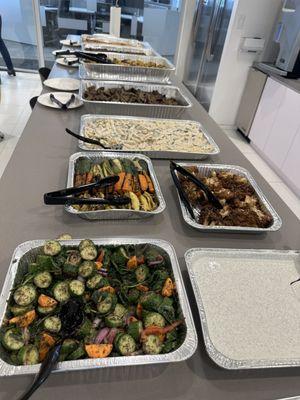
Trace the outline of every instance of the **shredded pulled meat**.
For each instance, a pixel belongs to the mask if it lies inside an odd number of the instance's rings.
[[[272,222],[272,218],[261,203],[254,189],[245,177],[230,172],[224,171],[218,172],[212,171],[210,175],[206,177],[201,176],[196,167],[186,168],[191,172],[205,184],[206,184],[219,200],[223,207],[222,209],[215,208],[211,203],[207,201],[206,197],[202,190],[186,178],[179,174],[179,178],[184,189],[192,206],[200,212],[197,217],[197,222],[206,226],[234,226],[264,228],[269,227]]]

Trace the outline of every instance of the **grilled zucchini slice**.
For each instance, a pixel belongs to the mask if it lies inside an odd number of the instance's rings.
[[[84,247],[80,252],[80,256],[81,254],[82,259],[87,260],[91,260],[89,261],[96,259],[97,255],[97,251],[95,247],[93,246],[86,246],[88,247]]]
[[[48,316],[44,321],[44,328],[48,331],[53,333],[57,333],[60,331],[61,327],[61,321],[59,317],[55,316]]]
[[[99,289],[102,285],[102,283],[103,277],[99,274],[95,274],[86,281],[86,287],[91,290]]]
[[[95,247],[95,245],[92,240],[88,239],[82,239],[84,240],[80,240],[82,241],[80,242],[78,247],[80,252],[86,247]]]
[[[31,311],[33,309],[33,305],[30,304],[29,306],[24,306],[14,305],[9,307],[10,311],[12,312],[14,316],[18,316],[23,315],[29,311]]]
[[[92,261],[85,260],[80,266],[79,269],[79,276],[80,274],[83,278],[87,278],[93,275],[96,269],[95,263]]]
[[[7,330],[4,334],[2,338],[2,343],[5,348],[10,351],[15,351],[19,350],[23,347],[25,343],[24,338],[21,332],[18,328],[14,328]]]
[[[18,355],[18,360],[21,365],[31,365],[38,364],[39,362],[39,353],[37,347],[33,345],[29,344],[25,346],[24,346],[19,350]]]
[[[163,328],[165,325],[165,321],[164,317],[160,314],[155,312],[148,312],[145,317],[144,320],[144,326],[146,327],[151,326],[155,326]]]
[[[128,356],[135,351],[136,347],[136,345],[135,341],[131,335],[127,334],[121,334],[117,339],[116,348],[120,354],[124,356]]]
[[[148,354],[153,355],[159,354],[162,350],[162,343],[157,335],[148,335],[146,339],[143,344],[143,349],[144,353]]]
[[[36,290],[34,286],[30,284],[25,284],[27,285],[23,285],[16,289],[13,296],[14,300],[18,305],[23,306],[27,306],[33,302],[36,298],[37,294]]]
[[[52,281],[52,277],[50,273],[48,271],[44,271],[39,273],[34,277],[34,284],[39,288],[47,288],[51,285]]]
[[[84,283],[78,280],[73,280],[69,282],[69,290],[71,294],[71,295],[76,296],[82,296],[85,290],[85,286]]]
[[[46,315],[51,313],[56,309],[56,305],[47,307],[41,307],[43,306],[38,305],[37,310],[39,314]]]
[[[45,245],[44,243],[44,249],[43,247],[44,253],[45,255],[54,256],[60,253],[61,249],[61,246],[59,242],[54,240],[48,240],[50,241],[46,241]]]
[[[70,297],[69,289],[69,285],[67,281],[62,281],[57,283],[56,283],[54,287],[53,288],[53,294],[55,298],[58,302],[63,302],[67,301]]]

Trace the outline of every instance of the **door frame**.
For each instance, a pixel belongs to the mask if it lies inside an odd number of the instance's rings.
[[[175,74],[178,79],[182,82],[184,77],[186,66],[186,61],[190,42],[192,33],[194,29],[195,19],[195,13],[197,9],[199,0],[182,0],[181,11],[179,26],[179,35],[177,41],[175,56]]]

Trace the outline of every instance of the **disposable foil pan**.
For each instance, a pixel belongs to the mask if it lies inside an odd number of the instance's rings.
[[[137,39],[130,39],[117,37],[109,34],[105,34],[101,33],[103,34],[95,34],[91,35],[89,34],[85,34],[81,35],[81,43],[85,43],[98,44],[104,43],[105,44],[117,44],[124,43],[128,46],[135,47],[144,47],[144,42],[136,40]],[[96,42],[89,42],[88,39],[90,38],[95,39],[99,41],[98,43]]]
[[[212,248],[191,248],[185,254],[185,259],[200,317],[203,336],[207,353],[214,362],[221,367],[229,370],[240,369],[274,368],[285,367],[300,367],[300,357],[284,357],[275,353],[270,357],[251,358],[250,354],[246,359],[240,359],[224,354],[216,343],[213,342],[209,326],[213,327],[214,330],[220,328],[220,337],[224,336],[224,327],[222,323],[216,326],[214,321],[209,321],[207,311],[209,301],[207,295],[207,287],[203,292],[200,288],[200,283],[208,277],[203,270],[204,266],[215,276],[218,274],[229,274],[223,268],[222,260],[233,263],[234,265],[235,259],[241,260],[241,268],[245,267],[245,282],[250,277],[264,283],[265,273],[272,277],[271,281],[273,296],[282,296],[281,289],[291,291],[290,278],[287,274],[288,269],[286,268],[275,282],[273,278],[277,273],[280,268],[288,262],[294,265],[294,269],[293,274],[297,279],[299,275],[299,269],[300,255],[299,251],[287,250],[240,249]],[[214,294],[209,296],[218,304],[223,301],[228,307],[228,312],[235,313],[224,297],[234,296],[237,294],[230,294],[230,290],[225,286],[224,290],[227,294],[220,297],[214,295],[219,290],[215,288]],[[248,265],[244,266],[243,259],[256,265],[258,262],[262,264],[261,275],[248,271]],[[264,301],[261,296],[261,289],[257,289],[257,285],[254,285],[253,292],[254,301],[259,301],[258,306],[259,308]],[[281,319],[283,331],[287,329],[285,325],[285,317]],[[297,307],[299,298],[294,291],[295,299],[295,307]],[[267,260],[268,264],[273,264],[269,271],[264,270],[268,267],[264,260]],[[264,296],[268,299],[271,294],[267,288]],[[272,310],[265,311],[272,320]],[[288,340],[283,332],[282,337],[277,340]],[[239,303],[236,296],[234,302],[239,308]],[[270,328],[270,341],[274,334]],[[251,338],[243,338],[246,341],[252,342]],[[278,279],[280,282],[280,288],[277,289]],[[236,337],[232,336],[232,341],[236,341]],[[224,282],[222,276],[218,278]],[[292,340],[297,341],[297,336]],[[259,347],[264,345],[260,342]],[[210,279],[206,285],[209,286]],[[244,297],[244,293],[239,295]],[[290,335],[294,335],[291,330]],[[253,329],[257,328],[254,324]],[[240,329],[236,326],[236,330]],[[210,278],[214,281],[213,277]]]
[[[99,81],[95,80],[81,80],[79,95],[91,113],[99,113],[113,115],[117,114],[122,115],[130,115],[151,117],[164,118],[175,118],[180,116],[185,110],[189,109],[192,105],[186,96],[184,96],[178,87],[169,85],[149,84],[144,83],[122,82]],[[133,88],[142,90],[147,92],[151,92],[155,90],[162,94],[163,94],[170,98],[174,98],[181,104],[179,105],[145,104],[99,101],[92,101],[84,99],[83,95],[86,89],[91,86],[95,86],[97,89],[103,87],[107,89],[112,88],[122,88],[129,89]]]
[[[202,225],[195,221],[190,215],[184,204],[181,200],[179,194],[178,196],[181,209],[184,220],[187,224],[201,231],[216,232],[250,233],[259,233],[279,230],[282,224],[281,219],[270,203],[266,198],[254,179],[248,171],[244,167],[221,164],[207,164],[185,163],[178,163],[184,168],[192,166],[197,167],[199,172],[204,176],[208,176],[213,170],[218,172],[225,171],[230,172],[245,177],[253,187],[257,195],[264,210],[271,214],[273,221],[269,227],[265,228],[244,227],[234,226],[208,226]]]
[[[107,367],[126,366],[130,366],[176,362],[185,360],[192,356],[197,347],[197,336],[183,281],[175,251],[172,245],[166,241],[153,239],[129,238],[124,237],[122,238],[96,239],[92,239],[96,245],[128,245],[147,244],[159,247],[167,253],[169,257],[176,285],[179,300],[187,331],[185,339],[182,345],[176,350],[167,354],[118,357],[112,357],[97,359],[90,359],[59,362],[55,372],[81,370]],[[19,245],[14,252],[11,261],[2,290],[0,300],[0,325],[5,317],[7,306],[6,300],[10,298],[10,292],[13,286],[17,273],[25,274],[27,270],[27,265],[35,259],[36,255],[41,253],[44,240],[32,240]],[[0,376],[34,374],[38,372],[40,365],[16,366],[9,364],[5,361],[5,354],[2,347],[0,347]],[[79,245],[81,239],[61,241],[59,242],[66,246],[74,246]]]
[[[78,159],[83,158],[87,158],[95,162],[99,162],[105,159],[119,158],[124,159],[131,159],[129,160],[137,159],[145,161],[147,164],[150,176],[154,185],[156,197],[158,201],[158,206],[155,210],[151,211],[120,209],[89,211],[78,211],[70,205],[65,207],[68,212],[79,216],[86,219],[95,220],[104,220],[137,219],[144,218],[159,214],[163,212],[166,206],[166,204],[161,191],[151,160],[147,157],[141,154],[124,153],[116,152],[79,152],[72,155],[69,159],[69,165],[67,187],[71,187],[74,186],[75,167]]]
[[[112,53],[125,54],[138,54],[146,56],[150,56],[157,55],[159,54],[149,46],[141,47],[120,46],[108,44],[103,43],[98,45],[95,44],[83,43],[81,47],[82,47],[82,51],[86,51],[90,53],[101,53],[105,51],[108,51]]]
[[[213,139],[207,132],[200,123],[196,121],[186,120],[178,120],[178,123],[181,124],[193,122],[198,124],[199,129],[203,134],[207,141],[214,149],[210,152],[199,152],[191,153],[180,151],[181,150],[176,151],[164,150],[160,151],[156,150],[129,150],[127,149],[123,152],[137,153],[141,153],[146,155],[151,158],[166,159],[174,158],[175,159],[200,160],[208,157],[216,155],[220,153],[220,149]],[[80,131],[80,135],[84,137],[84,133],[85,127],[87,123],[97,119],[126,120],[133,121],[137,120],[141,120],[146,122],[156,120],[153,118],[146,118],[118,116],[112,115],[114,116],[99,115],[91,114],[81,115]],[[79,140],[78,145],[81,150],[96,151],[100,148],[95,149],[90,145],[84,142]],[[164,121],[175,121],[174,120],[161,120]],[[118,136],[115,134],[116,140]],[[123,150],[119,150],[120,154]]]
[[[164,65],[164,68],[152,67],[135,66],[112,64],[88,63],[84,62],[80,65],[79,72],[80,78],[85,79],[114,80],[120,80],[136,82],[154,82],[169,83],[171,73],[175,71],[175,67],[166,58],[154,56],[145,56],[110,53],[106,53],[109,59],[127,60],[147,62],[155,62]]]

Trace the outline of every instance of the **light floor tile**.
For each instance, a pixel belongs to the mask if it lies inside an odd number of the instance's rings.
[[[261,174],[277,193],[287,205],[296,215],[300,220],[300,200],[292,190],[288,186],[284,184],[279,176],[275,172],[262,158],[241,135],[232,128],[227,127],[223,127],[223,130],[229,138],[239,149],[245,156]]]
[[[286,185],[282,182],[274,182],[270,184],[272,187],[283,200],[299,219],[300,219],[300,200],[294,192],[289,189],[287,185]]]

